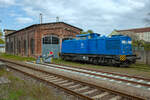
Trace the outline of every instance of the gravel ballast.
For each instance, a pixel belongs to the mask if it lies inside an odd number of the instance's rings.
[[[81,80],[85,82],[86,82],[99,86],[104,87],[108,87],[106,88],[114,90],[129,94],[136,96],[139,96],[144,98],[148,100],[150,99],[150,91],[134,87],[130,86],[117,83],[108,81],[106,80],[98,80],[94,78],[85,76],[82,76],[78,74],[70,74],[69,72],[65,72],[58,70],[45,67],[42,66],[44,65],[33,65],[29,64],[33,67],[36,67],[42,69],[46,71],[48,71],[52,73],[61,75],[74,79]]]

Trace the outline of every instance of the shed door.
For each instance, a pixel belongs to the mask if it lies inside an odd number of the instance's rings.
[[[49,35],[42,38],[42,55],[47,55],[51,50],[53,52],[54,56],[54,58],[58,58],[59,56],[60,49],[59,38],[57,36],[53,35]]]

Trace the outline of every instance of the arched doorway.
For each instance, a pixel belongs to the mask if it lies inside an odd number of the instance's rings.
[[[51,50],[53,52],[54,56],[54,58],[58,58],[59,56],[60,49],[60,45],[58,36],[54,35],[47,35],[43,37],[42,40],[42,55],[47,55]]]

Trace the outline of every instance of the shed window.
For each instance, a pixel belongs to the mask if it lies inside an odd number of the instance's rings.
[[[59,38],[55,37],[52,37],[52,44],[59,44]]]
[[[55,36],[46,36],[48,37],[44,37],[43,40],[43,44],[59,44],[59,38]]]

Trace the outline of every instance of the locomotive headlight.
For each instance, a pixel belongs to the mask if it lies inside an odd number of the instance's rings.
[[[124,40],[122,40],[122,44],[126,44],[126,41]]]
[[[132,44],[132,41],[128,41],[128,44]]]

